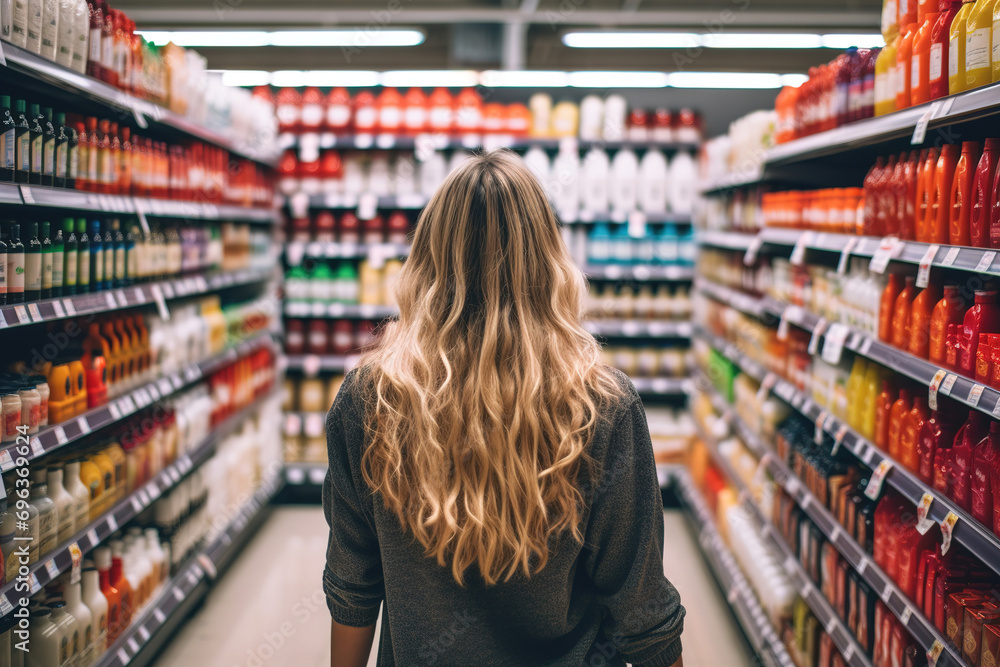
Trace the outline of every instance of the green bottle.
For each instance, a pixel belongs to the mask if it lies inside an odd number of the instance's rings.
[[[15,123],[11,108],[11,101],[9,95],[0,95],[0,181],[9,182],[14,180],[15,152],[15,144],[16,136]]]
[[[29,183],[31,171],[31,130],[26,113],[26,105],[25,100],[15,100],[14,118],[15,122],[15,168],[14,181],[20,183]]]
[[[12,222],[9,225],[9,234],[7,258],[7,304],[16,304],[24,302],[25,275],[25,248],[21,241],[20,225]]]
[[[112,220],[112,228],[114,251],[114,285],[118,288],[128,286],[128,273],[127,269],[128,263],[126,240],[120,228],[120,220],[116,218]]]
[[[53,277],[54,247],[50,235],[51,227],[50,222],[42,222],[40,225],[40,236],[42,259],[41,292],[41,299],[48,299],[53,297]]]
[[[89,240],[90,246],[90,291],[100,291],[105,289],[104,280],[104,270],[103,239],[100,233],[100,222],[97,220],[92,220],[90,224],[90,236]]]
[[[103,230],[102,234],[104,258],[103,283],[104,289],[112,289],[115,285],[115,274],[116,270],[115,263],[115,249],[113,240],[112,227],[111,222],[105,222],[102,224]]]
[[[39,224],[32,221],[29,225],[28,241],[25,247],[25,256],[24,265],[25,269],[24,288],[24,296],[25,302],[35,302],[41,299],[42,269],[41,244],[39,237]]]
[[[55,116],[56,137],[55,142],[55,168],[54,185],[57,187],[67,187],[67,179],[69,176],[69,162],[70,142],[69,129],[65,124],[65,114],[59,111]]]
[[[53,121],[53,113],[51,108],[46,107],[42,109],[39,117],[39,121],[42,128],[42,185],[51,186],[55,185],[55,180],[56,166],[55,168],[57,132]]]
[[[77,246],[77,293],[87,293],[91,291],[91,260],[90,241],[87,231],[86,219],[82,218],[78,218],[76,222]]]
[[[68,217],[63,219],[63,227],[66,237],[64,246],[63,263],[63,295],[75,295],[78,291],[77,285],[78,277],[78,238],[75,232],[75,223],[73,219]]]
[[[30,128],[31,154],[31,169],[29,177],[29,183],[38,185],[42,185],[43,161],[43,140],[44,131],[40,121],[41,119],[40,106],[34,102],[30,107],[28,118]]]
[[[64,245],[65,241],[62,228],[57,228],[55,236],[51,239],[53,261],[52,270],[52,297],[56,298],[63,296],[64,266],[64,255],[65,249]]]

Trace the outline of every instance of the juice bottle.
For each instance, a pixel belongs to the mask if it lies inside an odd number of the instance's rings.
[[[981,156],[982,148],[979,142],[969,141],[962,144],[961,154],[957,164],[951,190],[950,200],[949,233],[949,244],[970,246],[970,220],[972,207],[973,191],[976,173]]]
[[[886,224],[888,235],[900,236],[901,228],[904,223],[907,193],[906,169],[908,162],[908,154],[904,152],[898,158],[893,174],[890,179],[887,195],[890,200],[888,205],[889,213]]]
[[[376,99],[377,119],[377,126],[380,132],[390,134],[399,133],[403,125],[404,115],[403,107],[404,100],[402,95],[394,87],[385,87]]]
[[[894,75],[896,100],[895,105],[897,110],[908,108],[911,104],[911,77],[910,72],[913,50],[913,42],[921,24],[913,22],[908,24],[901,34],[896,51],[896,70]]]
[[[947,96],[949,92],[949,51],[950,31],[954,20],[962,6],[962,0],[940,0],[939,8],[940,14],[932,32],[932,39],[930,69],[930,91],[931,99],[936,99]]]
[[[971,503],[971,487],[973,448],[987,435],[989,428],[989,418],[985,415],[974,410],[970,410],[967,419],[960,428],[956,436],[951,452],[951,469],[945,473],[948,483],[951,499],[961,508],[968,511]]]
[[[900,461],[900,452],[903,418],[912,408],[912,398],[910,390],[904,387],[899,390],[898,398],[894,402],[890,411],[888,433],[887,452],[892,459]]]
[[[846,387],[846,392],[848,399],[847,421],[856,429],[860,431],[861,415],[863,408],[861,400],[863,391],[865,374],[867,370],[867,363],[861,355],[856,355],[849,375]]]
[[[880,449],[885,450],[888,444],[889,426],[891,409],[895,399],[890,380],[883,379],[881,385],[881,390],[878,396],[876,408],[876,418],[874,442]]]
[[[966,0],[953,20],[949,35],[949,94],[955,94],[966,90],[966,53],[967,21],[973,9],[975,0]]]
[[[863,382],[862,400],[860,433],[871,442],[875,440],[878,404],[882,372],[877,363],[868,363]]]
[[[918,4],[917,0],[899,0],[898,5],[897,24],[901,33],[904,27],[912,23],[916,22],[918,13]]]
[[[907,349],[910,332],[910,313],[912,302],[916,295],[915,278],[911,276],[906,276],[904,287],[897,296],[893,308],[893,313],[891,327],[891,335],[892,345],[903,350]]]
[[[919,436],[930,414],[928,408],[926,395],[918,393],[914,396],[911,410],[903,418],[900,440],[900,463],[910,471],[916,473],[919,468],[919,457],[918,446]]]
[[[107,641],[109,645],[116,640],[118,635],[122,628],[120,623],[121,593],[112,583],[112,561],[111,548],[102,546],[94,550],[94,561],[99,575],[100,589],[107,601],[108,610],[107,615],[107,622],[108,634]]]
[[[940,289],[936,284],[931,284],[917,295],[914,299],[911,307],[910,316],[909,350],[911,354],[924,359],[929,358],[930,330],[930,325],[933,310],[941,299]]]
[[[992,530],[994,519],[994,500],[992,490],[992,483],[993,471],[997,458],[1000,453],[1000,421],[991,421],[988,435],[979,441],[973,449],[973,455],[970,495],[970,508],[973,518],[979,521]]]
[[[862,235],[877,235],[877,210],[879,206],[879,186],[886,164],[885,158],[880,156],[873,167],[871,167],[863,182],[864,196],[864,210]]]
[[[987,138],[985,144],[985,148],[977,166],[974,179],[972,207],[969,219],[969,244],[975,247],[989,247],[989,229],[991,194],[990,189],[996,176],[998,157],[1000,150],[1000,138]]]
[[[946,366],[946,342],[948,327],[952,325],[958,325],[963,321],[965,310],[965,305],[957,285],[946,285],[943,292],[943,296],[936,304],[931,314],[929,329],[929,342],[928,355],[931,362],[940,366]]]
[[[975,303],[966,313],[963,320],[960,342],[959,372],[968,377],[974,377],[976,355],[980,333],[1000,333],[1000,308],[997,304],[997,292],[992,290],[975,291]]]
[[[974,364],[976,381],[984,385],[989,383],[991,368],[992,345],[995,334],[985,334],[980,334],[975,365]]]
[[[949,449],[961,424],[955,416],[955,411],[953,405],[948,409],[941,409],[932,412],[930,417],[925,423],[921,431],[918,446],[919,463],[917,474],[923,482],[929,485],[933,483],[934,473],[934,463],[941,443],[946,442]]]
[[[881,19],[881,33],[888,43],[890,37],[898,33],[899,5],[897,0],[884,0],[883,5]]]
[[[895,218],[894,203],[891,193],[891,183],[896,170],[897,156],[890,156],[880,174],[875,184],[875,233],[879,236],[886,236],[893,233],[890,229],[889,220]]]
[[[884,115],[896,110],[896,92],[895,75],[897,63],[897,51],[900,39],[895,24],[890,36],[886,38],[886,46],[881,51],[876,59],[875,72],[876,81],[875,86],[875,105],[874,112],[876,116]]]
[[[900,274],[890,272],[886,286],[883,290],[880,301],[878,333],[879,340],[886,342],[891,342],[892,338],[892,330],[893,313],[896,300],[904,286],[904,282]]]
[[[935,0],[917,0],[917,22],[922,24],[928,14],[934,11],[938,4]]]
[[[956,167],[960,154],[960,147],[956,144],[946,144],[942,148],[934,174],[934,186],[933,197],[931,201],[928,230],[930,243],[947,244],[949,239],[950,196]]]
[[[938,158],[938,148],[929,148],[921,152],[921,160],[917,183],[915,210],[916,240],[924,243],[929,242],[930,234],[929,224],[931,213],[931,203],[933,199],[936,166]]]
[[[959,363],[961,351],[962,323],[957,324],[949,324],[947,330],[945,348],[945,361],[943,365],[947,370],[958,372],[960,364]],[[962,316],[964,319],[964,312]]]
[[[939,18],[939,12],[929,12],[913,40],[911,67],[911,101],[913,106],[924,103],[930,100],[930,60],[933,30]]]
[[[421,88],[417,87],[413,87],[408,90],[403,100],[404,108],[403,125],[406,132],[410,134],[418,134],[426,130],[428,117],[428,104],[427,97]]]
[[[966,45],[966,91],[982,86],[987,85],[992,82],[992,45],[991,41],[994,9],[996,4],[996,0],[977,0],[967,18]]]

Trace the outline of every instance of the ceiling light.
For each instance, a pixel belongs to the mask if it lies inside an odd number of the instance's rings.
[[[669,85],[675,88],[733,89],[772,89],[781,88],[783,84],[782,75],[771,73],[736,73],[714,72],[676,72],[670,74]]]
[[[379,77],[379,82],[382,86],[393,87],[467,87],[476,86],[479,82],[479,72],[467,70],[399,70],[383,72]]]
[[[583,71],[569,73],[569,85],[573,87],[588,88],[661,88],[666,86],[668,82],[668,75],[662,72],[620,71]]]
[[[284,70],[271,73],[270,84],[279,87],[300,87],[304,86],[327,87],[371,87],[379,85],[379,74],[374,71],[354,71],[320,70],[304,71]]]
[[[686,48],[699,46],[701,42],[699,35],[690,33],[646,32],[572,32],[564,35],[562,41],[566,46],[574,48]]]
[[[843,49],[853,46],[869,48],[884,46],[884,39],[879,34],[829,34],[825,35],[806,33],[716,33],[624,32],[603,31],[599,32],[571,32],[564,35],[562,40],[565,45],[573,48],[662,49],[702,48],[741,49],[815,49],[822,48]]]
[[[226,31],[137,31],[148,41],[160,46],[170,42],[186,47],[259,47],[263,46],[318,47],[350,46],[359,48],[413,46],[424,42],[424,34],[417,30],[371,30],[359,28],[358,29],[282,31],[267,32],[238,30]]]
[[[486,87],[515,87],[550,88],[567,87],[569,80],[568,73],[559,71],[505,71],[491,70],[483,72],[480,76],[480,84]]]
[[[784,86],[799,87],[809,79],[809,76],[805,74],[785,74],[781,76],[782,84]]]
[[[868,48],[879,48],[885,46],[884,38],[878,34],[826,34],[821,37],[822,47],[841,50],[851,47]]]
[[[268,33],[263,31],[138,31],[141,36],[151,43],[161,46],[171,42],[179,46],[188,47],[256,47],[267,46],[269,42]]]
[[[737,49],[815,49],[821,47],[821,37],[817,34],[794,34],[788,33],[766,34],[754,34],[720,33],[701,35],[703,46],[710,48]]]
[[[254,70],[226,70],[221,72],[223,85],[237,87],[246,87],[266,85],[271,81],[271,73],[266,71]]]

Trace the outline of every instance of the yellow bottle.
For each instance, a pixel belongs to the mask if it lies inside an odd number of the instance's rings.
[[[992,72],[992,82],[1000,82],[1000,3],[997,3],[994,7],[992,29],[992,52],[991,56]]]
[[[126,457],[123,449],[118,442],[111,442],[103,449],[103,454],[110,459],[114,467],[115,482],[114,493],[114,502],[121,500],[127,493],[126,466]]]
[[[992,30],[994,9],[998,0],[978,0],[973,6],[967,19],[966,56],[966,89],[969,90],[992,83]]]
[[[100,515],[112,506],[116,500],[115,495],[116,484],[114,464],[104,451],[97,451],[88,455],[88,459],[96,466],[100,473],[102,480],[102,493],[97,507],[92,506],[91,511],[91,517],[93,520],[95,514]]]
[[[868,366],[863,383],[863,396],[861,412],[861,434],[870,441],[874,441],[877,401],[881,386],[881,374],[879,366],[872,362]]]
[[[865,374],[867,370],[867,365],[865,361],[860,355],[856,355],[852,367],[847,383],[846,390],[848,404],[847,407],[847,421],[854,428],[860,430],[860,426],[863,412],[862,394],[865,380]]]
[[[89,518],[93,520],[102,513],[102,509],[104,502],[104,477],[99,467],[91,459],[87,458],[81,461],[80,470],[80,476],[82,484],[88,489],[90,496]]]
[[[896,110],[896,89],[894,73],[896,65],[897,53],[900,39],[893,24],[891,37],[886,40],[886,44],[877,57],[875,69],[875,116],[886,115]]]
[[[975,0],[967,0],[955,17],[950,28],[949,53],[949,94],[955,94],[967,90],[966,83],[966,36],[968,18],[973,9]]]

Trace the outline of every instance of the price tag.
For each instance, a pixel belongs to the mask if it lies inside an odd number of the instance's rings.
[[[766,398],[777,382],[777,374],[770,372],[763,378],[756,396],[758,402],[763,402]]]
[[[834,525],[832,530],[830,534],[829,541],[835,544],[842,534],[843,531],[839,525]]]
[[[814,439],[814,443],[818,445],[822,444],[824,436],[824,423],[830,415],[826,410],[822,410],[816,419],[815,424]]]
[[[997,254],[995,251],[984,252],[977,265],[975,271],[980,272],[984,272],[989,270]]]
[[[967,400],[969,404],[973,406],[977,406],[985,388],[984,386],[979,384],[975,384],[970,390]]]
[[[164,377],[165,378],[160,378],[157,382],[160,394],[164,396],[170,395],[174,390],[171,384],[169,379]]]
[[[999,418],[1000,418],[1000,398],[998,398],[998,400],[992,412],[993,416]]]
[[[948,374],[946,378],[942,382],[939,391],[944,394],[950,396],[952,390],[958,378],[956,374]]]
[[[58,445],[64,444],[69,440],[62,426],[56,425],[53,430]]]
[[[134,654],[138,653],[140,646],[134,636],[130,636],[127,643],[129,648],[132,652]]]
[[[184,593],[179,587],[175,586],[172,592],[174,597],[179,601],[183,601],[185,597]]]
[[[170,314],[167,308],[163,292],[159,284],[154,284],[150,286],[150,290],[158,311],[159,317],[165,321],[170,320]]]
[[[49,577],[50,581],[56,578],[59,574],[59,570],[54,561],[54,559],[49,559],[45,564],[45,569]]]
[[[893,466],[892,460],[887,459],[883,459],[873,472],[869,482],[865,490],[865,495],[872,500],[877,500],[880,494],[883,483],[886,476]]]
[[[808,347],[808,354],[814,356],[818,353],[819,347],[819,340],[825,332],[829,325],[829,323],[825,318],[821,318],[817,323],[813,330]]]
[[[863,575],[866,570],[869,563],[867,556],[862,556],[856,571],[859,575]]]
[[[76,422],[78,427],[83,435],[90,433],[91,429],[88,422],[86,417],[79,417]]]
[[[845,438],[850,426],[846,424],[841,424],[835,435],[833,447],[831,451],[831,456],[836,456]]]
[[[108,525],[110,532],[114,533],[114,532],[118,530],[118,525],[117,520],[113,514],[109,514],[106,520],[106,524]]]
[[[800,266],[804,263],[806,248],[813,243],[815,236],[814,232],[808,231],[799,236],[794,247],[789,260],[794,266]]]
[[[141,512],[143,508],[143,504],[138,496],[133,496],[130,498],[133,511],[137,513]]]
[[[93,528],[88,531],[87,536],[91,548],[97,546],[100,542],[96,529]]]
[[[167,619],[163,611],[158,607],[153,610],[154,619],[156,617],[157,622],[161,624]]]
[[[839,364],[846,339],[850,331],[847,327],[839,323],[834,323],[829,327],[829,331],[826,333],[824,343],[822,354],[822,359],[832,365]]]
[[[939,526],[942,534],[941,553],[942,556],[946,555],[950,547],[952,540],[954,528],[960,518],[952,511],[949,512]]]
[[[859,241],[858,237],[851,237],[842,251],[837,268],[837,273],[840,275],[845,275],[847,270],[851,254],[856,247]]]
[[[960,252],[960,248],[956,246],[949,249],[941,263],[941,265],[945,267],[952,266],[955,262]]]
[[[149,384],[148,389],[144,389],[150,401],[150,402],[159,400],[161,396],[158,388],[156,384]]]
[[[207,556],[209,555],[203,553],[198,556],[198,562],[202,567],[208,578],[214,580],[217,576],[217,569],[212,560]]]
[[[887,605],[888,605],[891,598],[894,592],[893,587],[885,580],[883,590],[881,596],[882,602]]]
[[[926,250],[920,261],[916,281],[916,287],[922,289],[927,287],[929,283],[930,272],[932,264],[941,246],[932,243]]]
[[[105,292],[105,300],[109,309],[114,310],[118,308],[118,305],[114,297],[113,293],[109,292]]]
[[[67,298],[62,301],[66,314],[71,317],[76,315],[75,305],[72,300]]]
[[[745,253],[743,261],[745,266],[753,266],[756,262],[759,251],[763,244],[763,240],[761,236],[758,235],[752,239]]]
[[[880,243],[878,248],[873,255],[869,268],[872,273],[883,274],[887,268],[890,260],[894,258],[902,246],[897,237],[885,237]]]
[[[61,301],[55,300],[52,303],[52,307],[55,314],[56,318],[65,318],[66,314]]]
[[[118,290],[114,292],[114,296],[118,306],[121,308],[125,308],[128,307],[128,300],[123,290]]]
[[[23,324],[27,324],[31,322],[31,319],[24,305],[17,305],[14,307],[14,311],[19,323]]]
[[[121,419],[122,415],[121,410],[116,402],[112,402],[107,406],[113,421],[117,421]]]
[[[918,145],[924,142],[929,124],[933,116],[936,109],[939,108],[939,102],[935,102],[925,111],[916,124],[911,139],[911,145]]]
[[[138,627],[138,633],[142,642],[148,641],[151,636],[145,625]]]
[[[10,613],[14,610],[13,606],[5,595],[0,597],[0,616],[5,616]]]
[[[938,369],[929,384],[928,393],[928,406],[930,410],[934,411],[938,410],[938,392],[942,382],[947,375],[947,371],[943,369]]]
[[[868,355],[870,351],[874,341],[871,337],[866,337],[858,350],[860,354],[864,355]]]
[[[925,492],[922,496],[917,506],[917,516],[918,520],[916,529],[920,535],[925,535],[928,531],[935,523],[933,520],[929,519],[929,510],[933,502],[933,495]]]
[[[83,558],[83,554],[77,542],[73,542],[69,546],[68,550],[71,557],[71,568],[70,583],[75,584],[81,580],[81,567]]]
[[[37,438],[30,438],[30,447],[33,454],[33,457],[38,458],[45,454],[45,449],[42,445]]]
[[[41,322],[43,318],[36,303],[31,303],[27,305],[28,312],[33,322]]]
[[[29,575],[29,589],[31,594],[35,593],[41,589],[41,585],[39,581],[35,572],[31,572]]]
[[[180,481],[181,477],[180,471],[175,467],[171,467],[168,471],[169,476],[173,484],[175,484]]]
[[[359,196],[357,211],[357,216],[361,221],[373,219],[377,213],[378,201],[378,197],[374,193],[366,192]]]
[[[34,204],[36,203],[31,190],[29,186],[24,185],[20,185],[19,187],[22,199],[25,204]]]

